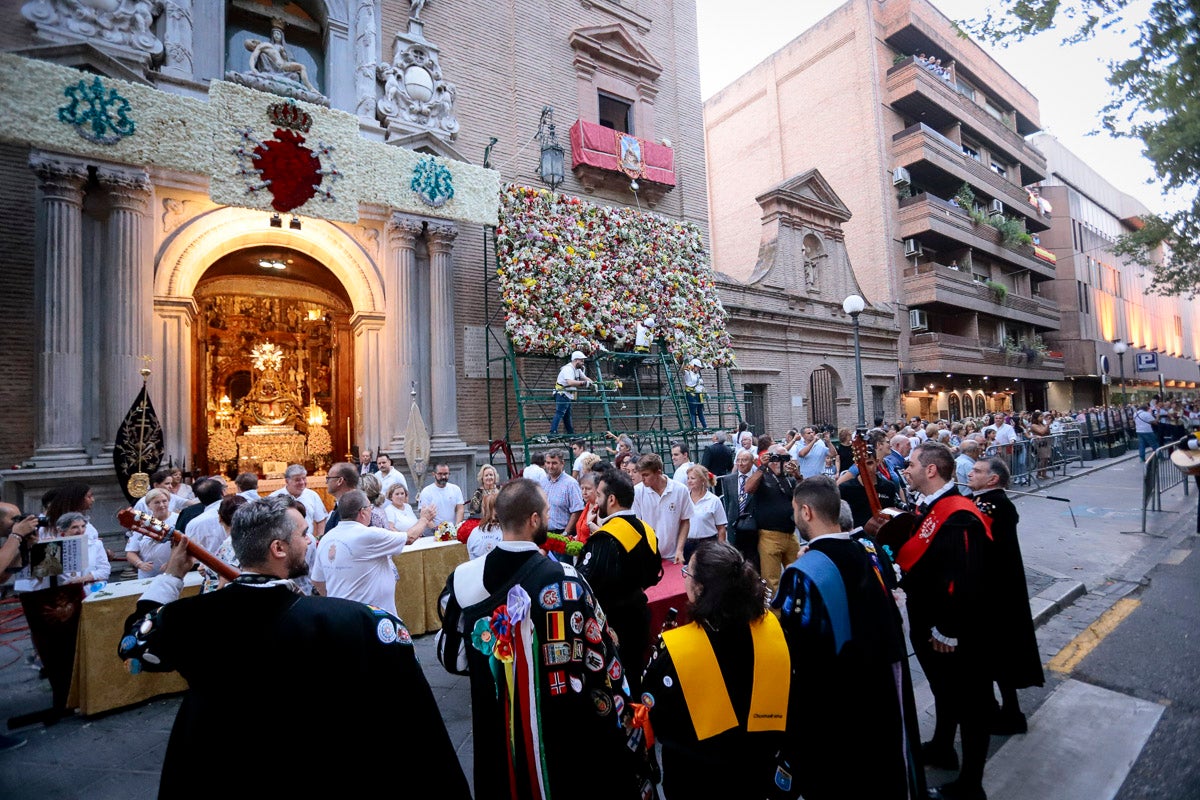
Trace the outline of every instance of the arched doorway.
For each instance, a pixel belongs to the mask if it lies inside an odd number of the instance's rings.
[[[836,386],[836,376],[832,369],[821,367],[813,371],[810,380],[811,416],[811,425],[828,425],[837,426]]]
[[[951,422],[959,421],[963,415],[960,403],[960,396],[956,393],[951,393],[948,398],[948,411]],[[971,402],[970,395],[966,395],[966,401],[969,405]]]
[[[192,425],[196,453],[208,456],[208,471],[226,468],[233,443],[238,447],[236,471],[262,472],[267,462],[312,462],[313,468],[323,467],[339,450],[314,456],[307,451],[310,441],[326,442],[327,437],[309,438],[311,421],[329,428],[329,420],[345,419],[352,411],[353,352],[350,299],[340,281],[314,257],[290,248],[258,245],[226,254],[211,265],[196,285],[194,296],[198,311],[193,359],[196,394]],[[340,444],[344,437],[336,428],[333,436]]]

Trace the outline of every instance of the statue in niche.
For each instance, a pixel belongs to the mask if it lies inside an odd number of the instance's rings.
[[[804,257],[803,262],[805,289],[810,292],[819,291],[819,274],[821,267],[821,262],[828,257],[820,241],[816,236],[809,234],[803,239]]]
[[[284,34],[284,20],[277,17],[272,19],[270,37],[267,41],[254,38],[247,39],[243,45],[250,53],[247,72],[227,71],[226,79],[251,88],[322,105],[329,106],[329,101],[310,80],[305,66],[292,58],[288,50]]]

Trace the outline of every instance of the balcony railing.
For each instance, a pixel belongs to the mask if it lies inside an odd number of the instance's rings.
[[[1037,207],[1029,202],[1029,195],[1022,187],[1003,177],[963,152],[962,147],[924,123],[918,123],[893,135],[894,164],[912,169],[913,165],[923,161],[958,180],[969,184],[1002,201],[1009,210],[1025,218],[1027,226],[1038,231],[1048,229],[1049,223],[1041,215]]]
[[[938,332],[911,333],[909,344],[909,365],[903,370],[907,373],[927,373],[942,372],[986,375],[998,378],[1016,378],[1044,380],[1058,380],[1064,378],[1064,364],[1060,354],[1056,357],[1050,353],[1035,356],[1032,362],[1025,354],[1011,355],[1003,351],[998,344],[984,342],[972,338]]]
[[[675,187],[674,150],[662,144],[637,138],[579,118],[570,129],[572,168],[578,173],[582,171],[611,175],[627,184],[632,174],[640,181],[657,184],[659,189],[665,191]],[[622,139],[629,140],[623,145]]]
[[[1005,244],[999,231],[987,224],[976,222],[960,207],[929,193],[924,193],[899,200],[901,238],[920,238],[923,234],[932,233],[972,247],[1017,267],[1027,269],[1047,279],[1055,277],[1055,266],[1035,256],[1033,246],[1017,243]]]
[[[940,303],[1050,329],[1057,329],[1062,321],[1056,305],[1040,298],[1022,297],[1009,291],[1003,302],[999,302],[992,290],[965,271],[935,263],[927,263],[905,269],[904,274],[905,303],[911,307]]]
[[[932,112],[946,121],[957,120],[1023,166],[1022,185],[1028,185],[1044,178],[1047,173],[1046,161],[1043,155],[1027,143],[1021,135],[951,85],[925,69],[913,59],[909,57],[887,70],[887,95],[889,104],[917,118],[923,112]]]

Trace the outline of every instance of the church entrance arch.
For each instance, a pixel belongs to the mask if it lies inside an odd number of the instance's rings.
[[[208,469],[209,431],[236,422],[242,435],[253,425],[294,429],[290,447],[304,449],[309,415],[317,406],[326,416],[334,461],[351,447],[346,428],[351,419],[355,434],[378,436],[382,409],[358,399],[356,389],[368,381],[364,369],[383,351],[385,318],[384,280],[373,256],[339,226],[306,217],[300,229],[270,227],[264,213],[227,207],[201,214],[179,228],[159,249],[154,280],[153,372],[150,385],[163,422],[168,452],[191,454],[187,465]]]

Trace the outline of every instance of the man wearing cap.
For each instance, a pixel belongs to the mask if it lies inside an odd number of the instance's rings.
[[[572,353],[570,363],[564,365],[560,370],[556,379],[555,391],[556,409],[550,429],[551,434],[557,434],[560,421],[564,423],[566,433],[574,434],[571,413],[572,405],[576,396],[576,388],[590,386],[594,383],[587,377],[582,368],[582,364],[586,357],[582,352],[577,350]]]
[[[685,394],[690,419],[692,427],[707,428],[703,410],[703,399],[704,387],[700,371],[703,363],[694,357],[688,365],[684,372]]]

